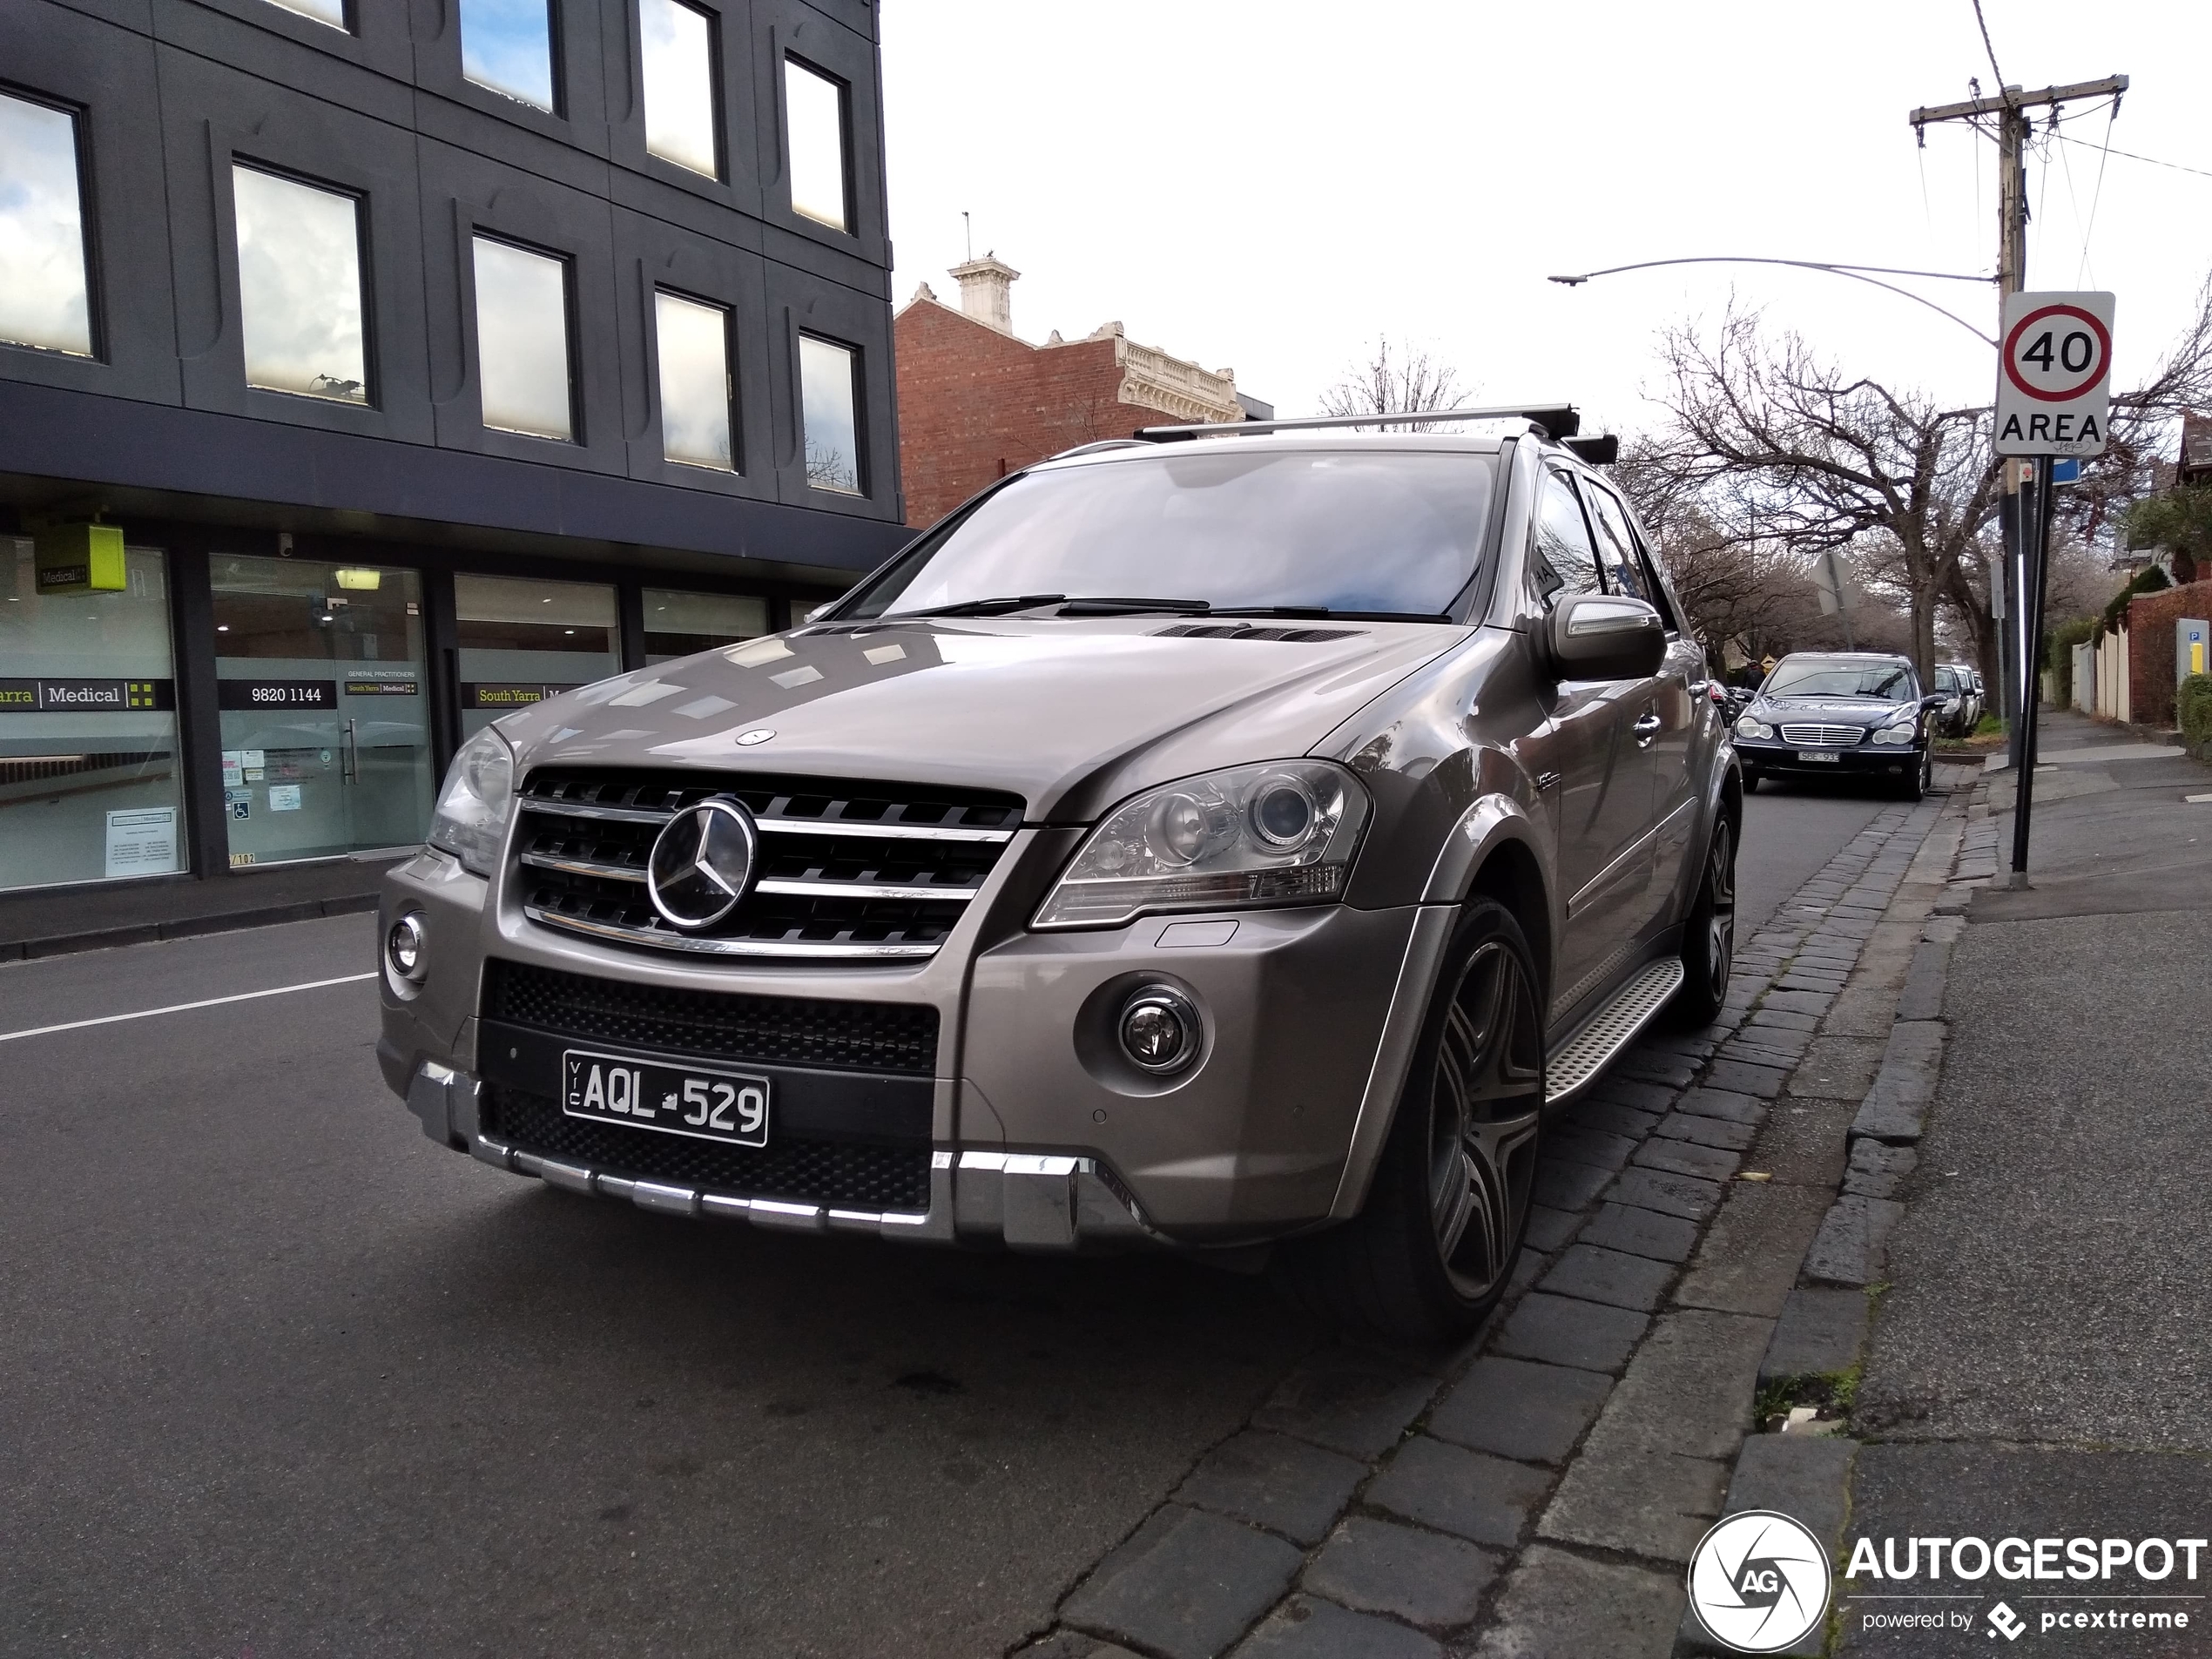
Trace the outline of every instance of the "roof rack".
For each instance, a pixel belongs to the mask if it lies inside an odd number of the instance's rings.
[[[1263,421],[1246,421],[1143,428],[1135,432],[1135,439],[1150,442],[1180,442],[1211,436],[1239,435],[1359,427],[1440,423],[1456,421],[1517,419],[1527,421],[1548,437],[1559,442],[1577,435],[1581,423],[1579,413],[1572,405],[1514,405],[1470,408],[1349,415]]]
[[[1055,453],[1046,459],[1055,460],[1116,449],[1150,447],[1143,441],[1135,437],[1106,439],[1090,442]]]

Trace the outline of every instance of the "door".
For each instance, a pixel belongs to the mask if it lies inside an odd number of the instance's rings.
[[[253,866],[412,845],[425,835],[434,788],[419,577],[413,570],[218,554],[211,560],[224,790],[232,865]]]
[[[1667,628],[1668,649],[1658,673],[1643,683],[1633,730],[1650,779],[1654,833],[1653,878],[1635,928],[1641,934],[1672,919],[1671,911],[1702,803],[1695,759],[1705,668],[1702,647],[1682,630],[1667,592],[1622,502],[1606,485],[1586,476],[1581,482],[1597,535],[1600,563],[1608,588],[1642,598],[1656,609]]]
[[[1554,687],[1542,766],[1559,779],[1549,790],[1566,917],[1554,977],[1552,1014],[1556,1017],[1590,993],[1625,960],[1649,894],[1652,768],[1633,725],[1649,704],[1649,682],[1562,680]],[[1564,474],[1547,469],[1534,523],[1534,570],[1545,609],[1564,594],[1603,590],[1595,545],[1573,485]]]

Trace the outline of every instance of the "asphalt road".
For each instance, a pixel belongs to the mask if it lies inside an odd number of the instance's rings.
[[[0,1655],[658,1654],[972,1656],[995,1653],[1048,1621],[1058,1596],[1323,1336],[1253,1282],[1169,1260],[1064,1261],[768,1236],[567,1197],[436,1148],[384,1089],[374,1062],[374,986],[368,980],[0,1042]],[[350,917],[0,968],[0,1034],[361,973],[372,924]],[[1880,807],[1872,800],[1764,792],[1749,802],[1740,898],[1747,932]]]
[[[1745,799],[1743,830],[1737,866],[1737,926],[1739,940],[1748,939],[1797,888],[1819,871],[1834,853],[1892,800],[1864,788],[1815,780],[1799,784],[1769,780]]]

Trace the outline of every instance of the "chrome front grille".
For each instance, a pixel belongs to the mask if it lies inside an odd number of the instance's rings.
[[[1818,724],[1784,724],[1779,728],[1784,741],[1802,747],[1838,748],[1855,746],[1861,742],[1865,728],[1853,725]]]
[[[533,772],[521,792],[514,877],[527,915],[538,924],[623,943],[707,955],[842,960],[917,960],[933,955],[982,885],[1021,822],[1022,804],[1011,797],[914,786],[776,777],[553,768]],[[654,910],[644,883],[651,847],[662,827],[680,810],[714,795],[741,800],[752,813],[760,838],[759,869],[744,900],[725,921],[696,933],[673,927]]]

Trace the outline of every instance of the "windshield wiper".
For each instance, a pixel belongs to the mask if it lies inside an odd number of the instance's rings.
[[[1068,597],[1061,593],[1042,593],[972,599],[884,617],[886,621],[906,618],[997,615],[1062,601]]]
[[[1151,613],[1204,615],[1211,613],[1211,603],[1201,599],[1102,596],[1072,598],[1059,605],[1059,616],[1103,616]]]

